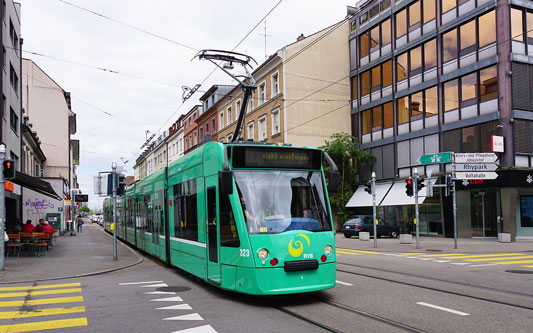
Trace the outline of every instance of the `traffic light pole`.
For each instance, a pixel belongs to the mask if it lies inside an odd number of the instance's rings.
[[[116,212],[116,205],[117,183],[116,174],[117,166],[117,165],[114,161],[112,164],[112,172],[113,194],[113,259],[117,261],[117,230],[116,219],[117,221]]]
[[[377,248],[377,237],[378,239],[377,232],[377,228],[376,199],[376,192],[375,188],[376,182],[376,177],[375,172],[372,172],[371,186],[372,190],[373,204],[373,224],[374,244],[374,248]]]
[[[3,169],[3,162],[5,158],[6,147],[4,144],[0,144],[0,231],[3,239],[5,236],[5,219],[6,215],[5,202],[5,193]],[[5,249],[5,240],[0,243],[0,270],[4,272],[5,266],[5,261],[4,257]]]
[[[418,180],[419,182],[417,168],[414,168],[414,175],[413,188],[415,200],[415,217],[416,237],[416,249],[420,249],[419,240],[419,214],[418,193]]]

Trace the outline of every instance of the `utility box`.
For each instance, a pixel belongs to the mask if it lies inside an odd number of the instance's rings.
[[[61,213],[47,213],[46,216],[46,220],[53,229],[61,229]]]

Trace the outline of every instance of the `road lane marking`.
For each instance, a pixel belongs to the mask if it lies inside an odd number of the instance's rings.
[[[479,267],[492,266],[496,266],[496,264],[479,264],[475,265],[472,265],[468,267]]]
[[[523,266],[520,267],[533,268],[533,265],[525,265]]]
[[[512,260],[529,259],[533,258],[533,256],[515,256],[513,257],[496,257],[477,259],[466,259],[464,260],[473,262],[486,261],[490,261],[499,260],[497,261],[504,260]]]
[[[143,294],[156,295],[174,295],[177,293],[173,292],[158,291],[155,291],[151,292],[147,292]]]
[[[348,283],[337,280],[336,279],[336,283],[337,283],[348,286],[352,286],[353,284]]]
[[[461,256],[447,257],[441,257],[444,259],[462,259],[477,258],[496,257],[516,256],[525,255],[522,253],[508,253],[506,254],[494,254],[474,255]]]
[[[522,261],[511,261],[493,262],[490,263],[494,264],[498,264],[502,265],[507,264],[528,264],[533,263],[533,260],[524,260]]]
[[[161,284],[146,285],[140,286],[143,287],[147,288],[152,287],[167,287],[169,286],[165,283],[159,283]]]
[[[29,286],[9,287],[4,287],[0,288],[0,291],[21,291],[25,290],[46,289],[53,288],[70,287],[74,287],[81,286],[81,283],[69,283],[65,284],[47,285],[33,286]]]
[[[454,256],[462,256],[467,254],[456,253],[454,254],[425,254],[420,256],[423,257],[437,257]]]
[[[67,319],[47,321],[35,322],[20,324],[4,325],[0,325],[0,333],[9,332],[24,332],[42,330],[63,328],[74,327],[87,326],[87,318],[73,318],[71,319]]]
[[[84,301],[83,296],[77,296],[73,297],[62,297],[58,298],[40,299],[35,300],[17,301],[0,301],[0,307],[14,307],[26,305],[35,305],[56,304],[63,303],[82,302]]]
[[[177,304],[179,305],[174,305],[165,307],[157,308],[159,310],[192,310],[192,306],[191,308],[188,304]]]
[[[55,290],[37,291],[26,292],[12,293],[0,293],[0,298],[19,297],[31,296],[44,295],[61,294],[82,292],[81,288],[73,288],[69,289],[61,289]]]
[[[144,284],[148,284],[161,283],[164,281],[146,281],[142,282],[133,282],[123,283],[119,283],[119,285],[133,285]]]
[[[159,299],[153,299],[149,301],[168,301],[181,302],[183,301],[181,297],[177,296],[173,297],[171,297]]]
[[[421,255],[425,253],[423,253],[399,253],[402,255]]]
[[[182,315],[173,317],[165,318],[162,320],[205,320],[197,313],[191,313],[193,314]]]
[[[359,253],[374,254],[384,254],[381,252],[369,251],[357,250],[342,248],[337,248],[337,250],[346,251],[351,251]]]
[[[440,310],[452,313],[463,316],[467,316],[471,314],[447,308],[431,304],[423,302],[417,302],[416,304]]]
[[[446,263],[451,261],[449,260],[433,260],[433,262],[442,263]]]
[[[470,265],[470,263],[466,263],[462,262],[464,263],[452,263],[450,264],[457,265]]]
[[[415,257],[419,260],[428,261],[428,260],[432,260],[434,258],[425,258]]]
[[[362,255],[362,253],[355,253],[351,252],[339,251],[337,249],[336,253],[345,254],[354,255],[354,256],[358,255]]]
[[[217,333],[217,331],[210,325],[205,325],[203,326],[195,327],[193,328],[176,331],[170,332],[173,333]]]
[[[34,317],[41,316],[76,313],[85,312],[85,306],[76,306],[78,307],[62,308],[36,309],[29,311],[18,311],[0,312],[0,319],[13,319]]]

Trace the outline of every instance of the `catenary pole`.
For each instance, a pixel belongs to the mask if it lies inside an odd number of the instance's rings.
[[[117,183],[116,174],[117,166],[116,162],[112,162],[112,173],[113,195],[113,259],[117,261],[117,229],[116,220],[117,220],[116,213],[117,215],[116,208],[116,201],[117,187]]]
[[[3,172],[3,162],[5,158],[6,147],[4,144],[0,144],[0,227],[1,237],[4,238],[5,232],[4,233],[5,227],[6,212],[5,205],[5,192],[4,181],[5,183]],[[0,270],[4,271],[5,267],[5,260],[4,256],[5,250],[5,240],[0,243]]]

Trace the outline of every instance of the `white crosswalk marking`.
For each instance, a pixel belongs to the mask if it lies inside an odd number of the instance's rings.
[[[470,263],[466,263],[462,262],[460,263],[452,263],[450,264],[457,265],[470,265]]]
[[[147,288],[152,287],[168,287],[168,285],[164,283],[162,283],[160,284],[147,285],[141,287]]]
[[[177,304],[179,305],[174,305],[165,307],[157,308],[159,310],[191,310],[192,308],[187,304]]]
[[[151,292],[147,292],[144,294],[157,295],[174,295],[177,293],[173,292],[158,291],[155,291]]]
[[[183,301],[181,297],[177,296],[173,297],[171,297],[159,299],[153,299],[150,301],[157,301],[174,302],[181,302]]]
[[[146,284],[161,283],[164,281],[145,281],[143,282],[133,282],[123,283],[119,283],[119,285],[131,285]]]
[[[173,317],[167,318],[162,319],[165,320],[205,320],[197,313],[194,313],[190,314]]]
[[[172,333],[217,333],[217,331],[212,328],[211,325],[206,325],[197,327],[187,329],[171,332]]]

